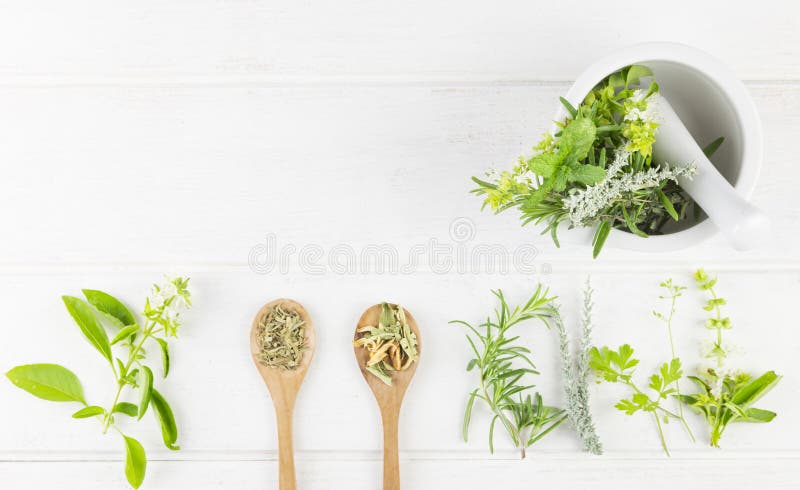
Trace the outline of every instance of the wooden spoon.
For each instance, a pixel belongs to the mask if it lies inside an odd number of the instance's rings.
[[[251,352],[256,366],[267,386],[273,402],[277,419],[279,454],[279,490],[296,490],[296,483],[294,461],[292,428],[292,417],[296,398],[301,385],[313,356],[315,344],[315,331],[309,315],[302,305],[290,299],[278,299],[264,305],[259,311],[254,319],[250,334]],[[258,338],[259,322],[267,312],[279,305],[286,309],[296,311],[304,321],[307,349],[299,366],[293,370],[287,370],[265,366],[258,359],[260,348]]]
[[[354,347],[356,361],[366,381],[375,397],[381,412],[384,438],[383,453],[384,457],[383,472],[383,490],[400,490],[398,438],[398,426],[400,410],[404,395],[416,370],[419,359],[411,364],[405,371],[391,371],[392,385],[387,385],[366,370],[366,364],[369,357],[368,351],[361,347]],[[370,306],[362,315],[357,325],[354,340],[358,339],[361,335],[356,331],[361,327],[378,324],[382,309],[381,304]],[[421,355],[421,336],[416,322],[411,313],[404,309],[406,320],[408,325],[417,338],[417,350]],[[391,307],[396,308],[396,304]]]

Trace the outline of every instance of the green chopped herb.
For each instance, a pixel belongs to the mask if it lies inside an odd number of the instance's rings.
[[[305,335],[305,322],[297,311],[278,305],[267,312],[261,319],[259,323],[258,340],[260,347],[259,360],[264,366],[289,370],[293,370],[297,368],[302,360],[304,353],[307,349],[307,341]]]

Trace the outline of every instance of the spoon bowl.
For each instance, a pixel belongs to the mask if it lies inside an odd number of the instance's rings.
[[[315,331],[310,317],[304,307],[295,301],[283,298],[269,302],[260,309],[254,319],[250,334],[251,353],[257,369],[261,375],[270,393],[275,410],[278,430],[279,460],[279,490],[296,490],[296,481],[294,465],[292,426],[293,411],[298,392],[313,357],[315,342]],[[295,369],[289,370],[266,366],[259,361],[260,347],[258,340],[259,322],[266,314],[277,306],[281,306],[289,310],[296,311],[304,322],[306,344],[307,348],[300,363]]]
[[[355,358],[364,378],[374,395],[381,413],[384,439],[383,450],[384,459],[383,470],[383,490],[400,490],[398,436],[399,414],[403,399],[407,389],[415,373],[422,351],[421,336],[416,321],[408,310],[403,309],[407,323],[412,332],[416,335],[418,356],[417,360],[411,363],[405,371],[391,371],[392,384],[388,385],[366,370],[366,364],[370,356],[367,350],[359,346],[354,347]],[[358,322],[354,336],[354,341],[359,338],[358,328],[378,324],[382,309],[381,304],[376,304],[367,309],[362,315]],[[397,308],[394,303],[390,307]]]

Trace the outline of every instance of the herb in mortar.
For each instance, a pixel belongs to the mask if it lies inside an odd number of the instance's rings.
[[[542,233],[550,233],[554,242],[558,246],[557,229],[563,221],[571,227],[593,227],[595,231],[593,242],[593,257],[598,256],[612,228],[625,230],[643,237],[661,233],[668,222],[683,220],[694,214],[688,212],[693,202],[677,183],[679,177],[691,178],[697,170],[694,164],[673,167],[654,163],[652,151],[660,118],[658,108],[658,85],[653,81],[644,87],[642,79],[653,75],[645,66],[633,65],[612,74],[597,85],[577,108],[564,99],[560,99],[569,114],[563,121],[558,121],[559,132],[546,135],[534,148],[534,156],[521,158],[513,170],[488,173],[488,180],[472,177],[478,187],[471,192],[485,196],[484,205],[498,213],[510,208],[519,208],[524,225],[530,223],[545,225]],[[721,145],[722,139],[718,139],[706,148],[709,155]]]
[[[705,326],[713,332],[713,340],[704,345],[704,356],[713,360],[713,365],[701,367],[699,376],[688,376],[698,387],[700,392],[690,395],[680,395],[681,401],[704,416],[710,431],[710,446],[719,447],[720,440],[728,424],[735,422],[768,423],[778,415],[771,411],[752,407],[754,403],[777,385],[782,377],[773,371],[769,371],[757,377],[729,366],[730,355],[738,349],[733,345],[723,342],[723,331],[732,328],[730,318],[722,316],[721,307],[726,304],[726,300],[718,295],[715,288],[718,279],[712,278],[702,269],[698,269],[693,277],[700,289],[708,292],[710,297],[703,309],[713,314],[706,321]]]
[[[259,362],[268,367],[290,370],[296,369],[299,365],[307,348],[307,342],[305,334],[305,323],[298,312],[278,305],[267,312],[259,321],[258,338],[260,350],[258,356]]]
[[[87,340],[106,361],[115,378],[113,399],[107,407],[87,404],[79,377],[66,368],[55,364],[34,364],[18,366],[7,372],[7,377],[18,387],[40,398],[51,401],[80,403],[83,407],[71,416],[76,419],[95,418],[101,425],[104,434],[111,428],[122,437],[126,451],[125,475],[131,486],[138,489],[146,476],[146,451],[137,440],[125,434],[116,424],[125,417],[135,421],[141,419],[150,407],[161,427],[164,444],[170,450],[181,449],[176,445],[178,433],[172,409],[164,397],[154,386],[154,373],[147,363],[145,344],[155,342],[162,354],[163,378],[167,377],[170,367],[168,337],[177,337],[177,331],[181,324],[181,312],[191,305],[187,279],[175,278],[154,287],[152,293],[146,300],[143,315],[143,322],[139,322],[123,303],[109,294],[95,290],[83,290],[85,299],[69,296],[62,297],[67,310]],[[133,395],[136,401],[123,401],[125,394]],[[109,340],[109,330],[114,336]]]
[[[510,308],[501,291],[492,291],[500,302],[500,308],[495,310],[495,319],[489,318],[477,327],[463,321],[453,321],[449,323],[462,325],[469,330],[466,337],[475,357],[468,362],[467,371],[477,370],[478,386],[470,393],[463,420],[462,433],[465,443],[468,438],[468,430],[475,401],[480,400],[486,403],[493,416],[489,426],[489,450],[494,453],[494,431],[498,420],[524,458],[526,449],[549,433],[564,421],[567,416],[563,409],[544,405],[541,393],[535,392],[532,397],[530,392],[534,385],[526,385],[523,381],[524,376],[539,374],[530,357],[530,350],[516,343],[519,337],[509,333],[511,328],[527,320],[538,319],[547,325],[554,312],[551,303],[555,298],[548,297],[548,291],[540,285],[528,301],[521,307]]]
[[[356,332],[362,336],[354,341],[354,346],[366,349],[370,355],[366,365],[366,370],[388,385],[392,384],[391,371],[404,371],[414,362],[418,361],[418,344],[416,335],[408,325],[403,308],[383,302],[381,306],[382,310],[377,326],[366,326],[359,328]]]

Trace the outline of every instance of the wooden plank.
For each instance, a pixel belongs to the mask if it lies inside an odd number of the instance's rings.
[[[249,357],[248,331],[252,317],[264,301],[285,296],[303,302],[315,322],[319,344],[294,413],[297,450],[330,453],[376,452],[381,446],[378,409],[356,366],[350,344],[353,327],[366,306],[385,299],[406,305],[416,316],[427,348],[405,402],[400,425],[400,451],[487,457],[487,412],[477,407],[468,445],[460,440],[461,415],[474,380],[464,370],[470,354],[461,329],[446,322],[456,319],[478,322],[496,306],[488,289],[503,288],[512,304],[524,301],[538,280],[544,280],[560,298],[570,328],[575,332],[583,273],[558,273],[542,276],[511,274],[505,276],[416,274],[411,276],[259,275],[246,270],[192,273],[195,305],[172,349],[173,366],[169,379],[155,383],[170,400],[179,422],[181,452],[170,454],[162,448],[159,426],[149,415],[139,424],[122,423],[122,429],[136,435],[156,457],[182,459],[231,453],[245,459],[276,448],[274,417],[269,397]],[[0,310],[4,312],[4,342],[0,343],[1,369],[34,362],[57,362],[75,371],[83,381],[88,401],[107,405],[113,380],[102,358],[84,341],[58,298],[87,287],[108,290],[139,309],[150,281],[158,280],[159,269],[141,267],[133,270],[79,271],[55,275],[5,274],[0,282]],[[778,419],[767,425],[738,424],[726,433],[723,452],[800,451],[796,436],[800,422],[787,411],[800,391],[797,377],[791,377],[794,355],[800,348],[800,334],[786,318],[786,308],[800,292],[796,272],[729,272],[720,273],[719,292],[730,301],[727,311],[735,325],[727,339],[745,347],[746,355],[733,360],[743,369],[757,371],[773,369],[788,376],[759,404],[779,412]],[[0,383],[3,412],[0,423],[0,459],[57,459],[67,452],[80,459],[97,453],[116,455],[121,449],[117,434],[101,435],[95,420],[73,420],[69,416],[77,407],[38,400],[5,381]],[[649,312],[658,307],[659,282],[669,276],[691,287],[689,265],[664,273],[598,273],[593,276],[597,302],[595,342],[615,346],[628,341],[643,358],[640,374],[643,379],[670,355],[665,332]],[[612,407],[626,392],[601,384],[590,391],[600,437],[610,453],[640,452],[657,456],[661,447],[649,417],[628,417]],[[555,335],[537,324],[519,330],[543,374],[535,380],[546,401],[563,404]],[[703,327],[702,295],[693,288],[681,301],[675,325],[676,347],[689,371],[701,361],[697,344],[709,334]],[[668,442],[676,455],[696,451],[704,457],[718,453],[706,447],[707,433],[699,418],[690,418],[699,443],[692,445],[677,423],[667,426]],[[561,427],[533,450],[578,456],[581,446],[571,431]],[[498,433],[496,445],[501,455],[510,456],[510,443]],[[160,374],[158,359],[153,370]]]
[[[798,267],[798,250],[784,245],[800,239],[800,215],[785,177],[794,173],[797,155],[792,145],[800,111],[800,85],[767,83],[750,85],[766,128],[764,168],[753,199],[775,220],[775,238],[764,250],[736,254],[717,237],[703,245],[666,256],[608,250],[601,261],[591,262],[588,248],[566,246],[558,251],[532,228],[521,229],[514,211],[496,217],[479,211],[481,200],[469,194],[471,175],[480,175],[490,166],[506,167],[538,140],[567,85],[394,86],[212,87],[77,87],[54,89],[0,88],[0,132],[5,135],[0,158],[11,169],[0,182],[0,207],[14,211],[0,215],[4,238],[0,243],[0,262],[5,266],[57,266],[61,264],[219,264],[246,267],[254,247],[266,247],[269,235],[275,239],[275,250],[294,246],[293,261],[305,245],[331,251],[335,245],[351,246],[359,254],[369,245],[391,244],[406,263],[416,244],[431,247],[431,239],[450,246],[506,245],[510,250],[533,244],[538,250],[537,264],[555,266],[577,260],[580,267],[606,267],[632,263],[654,265],[662,261],[703,261],[769,267]],[[457,217],[464,217],[471,234],[456,241],[450,232]]]
[[[742,79],[800,79],[800,36],[798,6],[791,0],[772,1],[760,8],[721,0],[706,1],[676,0],[667,8],[657,3],[632,6],[626,1],[587,2],[574,0],[551,2],[510,1],[492,4],[473,0],[424,1],[416,0],[390,5],[363,0],[297,2],[290,0],[191,0],[164,2],[149,0],[123,5],[95,0],[68,2],[51,0],[37,3],[19,2],[5,6],[0,20],[0,80],[6,83],[39,83],[48,85],[68,83],[147,83],[172,80],[194,83],[330,80],[570,80],[601,54],[633,43],[656,40],[679,41],[708,51],[730,64]]]
[[[777,490],[796,489],[797,479],[791,469],[800,461],[797,456],[786,458],[764,455],[758,458],[740,461],[660,459],[643,461],[605,458],[577,458],[567,459],[533,458],[521,462],[472,460],[459,461],[401,460],[403,487],[424,490],[446,488],[478,488],[494,486],[510,489],[529,489],[532,484],[557,488],[595,488],[605,485],[622,490],[638,490],[645,481],[648,488],[668,490],[676,487],[691,488],[717,485],[723,488],[751,488],[759,486]],[[277,489],[276,463],[271,461],[152,462],[148,465],[147,488],[152,490],[181,488],[204,489],[235,488],[245,490]],[[0,481],[19,489],[49,488],[56,483],[80,482],[81,488],[89,490],[125,487],[121,462],[85,462],[81,463],[0,463]],[[380,483],[379,461],[345,461],[334,459],[298,460],[298,488],[319,489],[342,488],[357,490],[378,488]]]

